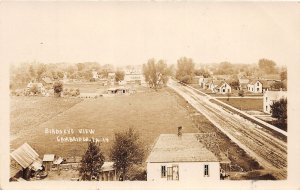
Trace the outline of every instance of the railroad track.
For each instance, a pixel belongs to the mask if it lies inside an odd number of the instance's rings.
[[[219,106],[215,104],[210,102],[204,97],[194,90],[188,87],[179,84],[175,82],[169,84],[170,89],[171,88],[182,96],[195,108],[204,115],[217,127],[223,132],[234,142],[243,149],[251,156],[259,162],[262,167],[269,170],[274,172],[277,179],[286,179],[287,175],[287,143],[273,136],[261,129],[262,128],[250,121],[233,113],[227,111],[223,109]]]

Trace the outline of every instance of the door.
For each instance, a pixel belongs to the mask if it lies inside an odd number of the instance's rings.
[[[167,180],[173,180],[173,171],[172,167],[167,167]]]

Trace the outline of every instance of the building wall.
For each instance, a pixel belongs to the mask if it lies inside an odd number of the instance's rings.
[[[258,81],[253,85],[254,84],[249,84],[248,87],[248,91],[255,93],[262,93],[263,92],[263,88],[262,84]]]
[[[231,93],[231,89],[230,85],[226,84],[227,85],[223,84],[220,88],[220,89],[219,93],[224,94]]]
[[[280,100],[282,98],[287,98],[287,92],[285,91],[266,91],[263,96],[263,111],[266,113],[271,114],[271,106],[273,103],[274,102]],[[268,94],[271,93],[273,94],[273,95]],[[274,93],[276,93],[276,95],[274,96]]]
[[[162,166],[171,167],[174,165],[178,165],[179,181],[185,182],[186,181],[213,180],[220,180],[220,166],[219,162],[182,162],[178,163],[147,163],[147,181],[156,181],[160,182],[164,181],[168,181],[167,176],[162,178],[161,173],[161,168]],[[204,174],[204,166],[205,164],[209,165],[209,177],[205,177]]]

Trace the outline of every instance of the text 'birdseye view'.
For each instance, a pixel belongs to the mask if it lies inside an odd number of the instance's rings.
[[[71,6],[68,14],[61,14],[67,7],[55,5],[57,11],[43,11],[36,9],[36,14],[28,14],[33,7],[22,5],[27,14],[24,19],[31,18],[35,21],[28,23],[28,31],[35,33],[34,37],[25,37],[20,32],[20,48],[23,44],[32,44],[28,50],[17,49],[18,53],[9,66],[10,119],[9,138],[9,154],[10,161],[9,184],[17,184],[22,181],[104,181],[191,182],[199,183],[203,182],[243,180],[286,180],[288,176],[287,165],[287,147],[288,135],[287,112],[287,79],[288,68],[283,53],[279,54],[273,43],[273,37],[280,40],[280,34],[267,28],[277,27],[264,17],[251,16],[250,9],[244,8],[244,14],[222,12],[221,10],[237,10],[234,6],[221,6],[208,4],[195,6],[187,2],[186,9],[179,10],[180,4],[164,5],[165,17],[156,17],[160,11],[154,9],[159,4],[140,4],[141,10],[133,6],[123,4],[115,5],[98,3],[96,7]],[[225,26],[224,21],[239,32],[240,36],[231,34]],[[87,21],[81,21],[77,12],[90,13],[83,16]],[[262,33],[254,33],[252,28],[262,27]],[[272,37],[266,37],[264,31],[274,32]],[[172,18],[178,13],[185,13],[183,17]],[[259,8],[249,4],[250,8],[259,12]],[[100,16],[106,15],[112,20],[108,21]],[[237,14],[243,22],[235,21]],[[274,47],[274,54],[269,48],[266,52],[267,47]],[[265,3],[266,9],[273,13]],[[96,15],[100,20],[95,22]]]

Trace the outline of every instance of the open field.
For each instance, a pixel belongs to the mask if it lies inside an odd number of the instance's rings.
[[[49,120],[72,107],[83,100],[75,98],[66,99],[62,98],[46,97],[18,97],[12,96],[10,103],[10,119],[11,117],[10,126],[10,138],[13,139],[17,138],[19,134],[20,135],[24,136],[32,134],[35,130],[40,124]]]
[[[245,111],[252,110],[259,111],[263,111],[263,101],[262,99],[258,99],[236,98],[229,98],[229,100],[228,102],[226,97],[226,99],[222,99],[220,98],[219,100],[236,108],[242,110],[247,110]]]
[[[144,142],[148,150],[160,133],[177,133],[177,126],[184,125],[184,132],[197,132],[193,125],[187,112],[180,105],[176,103],[176,98],[165,90],[158,92],[151,92],[139,93],[128,96],[119,96],[108,98],[86,99],[74,105],[69,109],[62,109],[56,116],[46,118],[42,120],[37,113],[36,108],[40,108],[41,104],[45,104],[43,112],[46,115],[52,112],[52,107],[62,107],[58,104],[52,103],[59,100],[50,98],[32,97],[16,97],[12,98],[11,132],[13,132],[24,127],[23,123],[18,121],[19,119],[32,121],[33,125],[29,123],[24,131],[20,131],[19,137],[11,142],[14,149],[26,141],[41,155],[48,153],[53,153],[62,156],[81,156],[85,149],[87,143],[83,142],[57,142],[57,137],[65,136],[78,137],[94,137],[100,139],[108,139],[108,142],[101,143],[106,156],[114,137],[114,132],[127,129],[129,127],[133,127],[141,134],[141,138]],[[73,129],[75,134],[45,134],[45,128],[62,130],[67,129]],[[77,129],[95,129],[95,134],[79,134]],[[18,115],[12,110],[17,110],[20,113],[28,112],[26,114]],[[78,99],[64,99],[66,100],[81,101]],[[34,104],[29,103],[34,101]]]
[[[82,156],[86,147],[86,142],[58,142],[56,137],[94,137],[100,139],[108,139],[108,142],[101,143],[104,152],[107,158],[114,136],[114,132],[127,129],[129,127],[133,127],[139,132],[148,152],[159,134],[165,133],[176,133],[179,125],[183,126],[183,132],[216,133],[221,152],[228,151],[230,159],[233,165],[238,165],[246,171],[250,171],[254,169],[260,169],[259,164],[211,123],[208,119],[197,111],[187,102],[180,96],[171,89],[166,88],[157,92],[148,90],[128,96],[118,96],[109,98],[87,99],[82,100],[74,98],[70,99],[64,98],[28,97],[13,97],[11,100],[12,111],[11,118],[11,132],[21,129],[23,125],[20,119],[32,121],[25,128],[19,132],[17,137],[11,141],[12,147],[15,148],[27,141],[41,156],[46,153],[53,153],[62,156]],[[59,130],[70,129],[74,129],[74,134],[45,134],[45,129],[55,129]],[[95,129],[94,134],[79,134],[77,129]],[[69,102],[69,106],[59,109],[61,102]],[[49,117],[44,117],[56,110],[61,110]],[[17,116],[16,111],[23,114]],[[41,118],[37,113],[42,114]]]

